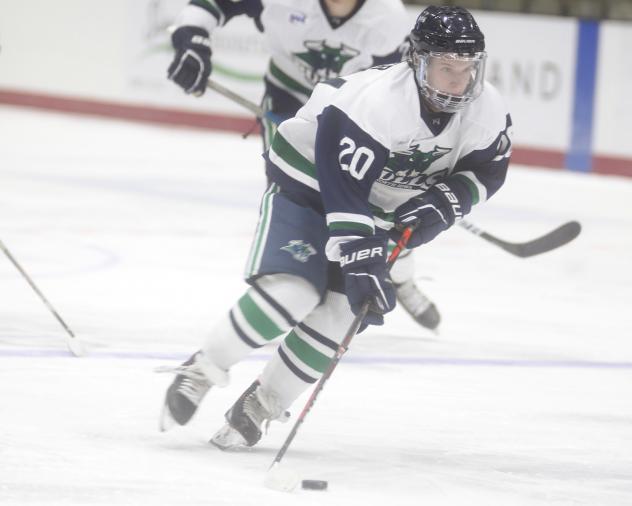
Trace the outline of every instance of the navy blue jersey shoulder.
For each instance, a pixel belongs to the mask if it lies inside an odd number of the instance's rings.
[[[512,124],[511,116],[507,113],[505,127],[488,147],[470,152],[457,162],[451,175],[443,180],[457,196],[462,214],[468,214],[473,206],[481,200],[478,190],[467,177],[460,176],[460,172],[469,171],[474,172],[475,176],[486,189],[486,199],[490,198],[504,184],[510,160],[511,142],[508,131]]]

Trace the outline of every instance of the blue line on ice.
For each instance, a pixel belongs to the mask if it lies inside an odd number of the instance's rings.
[[[432,357],[364,356],[357,356],[349,355],[342,360],[347,363],[365,365],[369,364],[382,365],[454,366],[505,367],[548,368],[579,368],[602,369],[632,369],[632,362],[619,362],[584,360],[553,360],[503,359]],[[105,359],[163,360],[183,361],[188,358],[188,354],[169,352],[104,351],[94,351],[86,358]],[[10,357],[19,358],[67,358],[72,357],[70,352],[60,349],[0,349],[0,358]],[[256,354],[245,359],[251,361],[265,361],[271,358],[269,354]]]

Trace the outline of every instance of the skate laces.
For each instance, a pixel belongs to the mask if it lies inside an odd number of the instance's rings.
[[[198,405],[202,398],[209,389],[211,385],[209,381],[195,381],[190,378],[185,377],[181,382],[177,389],[178,392],[195,404]]]
[[[200,368],[195,368],[196,363],[188,365],[170,366],[159,366],[154,369],[155,372],[160,373],[173,373],[193,380],[204,381],[204,380],[209,381],[206,377],[204,373]]]
[[[250,394],[244,399],[243,408],[244,413],[255,423],[257,427],[262,427],[263,422],[266,422],[263,426],[265,434],[267,432],[271,421],[275,421],[286,422],[289,418],[290,414],[281,407],[277,396],[273,394],[264,392],[259,386],[255,391]]]
[[[221,369],[206,359],[200,356],[202,352],[198,352],[191,363],[186,363],[176,366],[160,366],[155,368],[154,371],[160,373],[172,373],[189,379],[193,382],[206,383],[208,387],[213,386],[224,387],[228,385],[230,380],[228,371]]]
[[[161,373],[173,373],[177,374],[179,383],[177,387],[177,391],[192,402],[197,405],[213,384],[207,376],[204,371],[197,361],[187,365],[181,365],[174,367],[164,366],[156,368],[155,371]]]

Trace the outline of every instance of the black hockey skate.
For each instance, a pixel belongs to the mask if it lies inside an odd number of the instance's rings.
[[[160,421],[160,430],[165,431],[171,428],[176,424],[183,425],[187,424],[196,412],[202,400],[213,385],[224,386],[228,384],[228,373],[222,370],[210,362],[204,355],[202,351],[198,351],[180,366],[173,368],[159,368],[157,372],[175,372],[176,376],[167,391]]]
[[[290,414],[279,406],[276,396],[264,392],[260,386],[259,381],[255,381],[240,397],[230,409],[225,413],[226,424],[213,437],[210,442],[222,450],[227,450],[253,446],[262,438],[262,426],[266,421],[266,429],[272,419],[284,422],[289,419]]]
[[[396,286],[396,290],[397,300],[401,305],[420,325],[431,330],[436,330],[441,320],[441,317],[435,304],[423,294],[411,279],[402,284]]]

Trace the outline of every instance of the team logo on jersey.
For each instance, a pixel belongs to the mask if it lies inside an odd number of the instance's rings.
[[[388,161],[379,179],[380,182],[386,185],[399,188],[412,189],[420,189],[425,190],[434,184],[438,179],[447,175],[449,169],[427,171],[428,168],[437,160],[452,151],[452,148],[445,148],[435,145],[432,151],[424,152],[417,149],[419,145],[412,145],[408,151],[396,153],[391,153]]]
[[[336,77],[340,74],[345,63],[360,54],[360,51],[341,43],[340,47],[332,47],[328,45],[325,40],[317,41],[313,40],[304,42],[307,52],[294,53],[295,56],[307,65],[306,72],[307,79],[314,83]]]
[[[310,256],[315,255],[317,252],[315,248],[309,243],[306,243],[302,240],[290,240],[286,246],[281,247],[281,249],[290,253],[294,259],[300,262],[304,263],[308,261]]]
[[[289,19],[290,23],[305,23],[306,19],[306,15],[302,13],[291,13]]]

